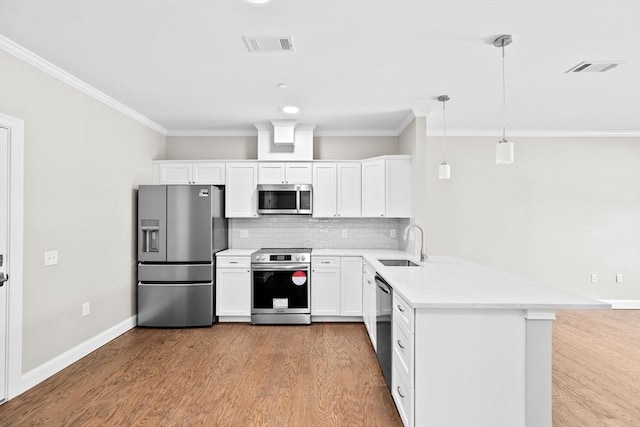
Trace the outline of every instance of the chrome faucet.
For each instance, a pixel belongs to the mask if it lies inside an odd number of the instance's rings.
[[[420,230],[421,234],[421,238],[420,259],[420,263],[424,263],[428,258],[426,254],[424,242],[424,232],[422,228],[419,226],[414,224],[406,227],[403,234],[402,240],[406,242],[408,235],[410,229],[413,228]]]

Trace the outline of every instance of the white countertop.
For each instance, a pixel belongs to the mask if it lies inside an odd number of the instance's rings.
[[[514,275],[489,268],[453,257],[441,256],[430,256],[426,263],[418,267],[385,267],[377,260],[381,258],[394,259],[409,259],[419,264],[418,258],[406,252],[396,250],[345,249],[321,249],[312,251],[312,256],[362,256],[393,288],[402,297],[415,308],[492,309],[518,309],[541,310],[570,309],[608,309],[611,305],[586,297],[577,295],[560,289],[542,286],[534,282]]]
[[[216,256],[250,256],[255,252],[259,250],[259,248],[256,248],[252,249],[227,249],[216,253]]]

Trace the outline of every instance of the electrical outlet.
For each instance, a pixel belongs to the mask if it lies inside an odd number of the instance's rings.
[[[391,238],[395,238],[396,236],[396,230],[394,229],[390,229],[390,236]]]
[[[88,316],[90,313],[90,303],[87,302],[82,305],[82,317]]]
[[[240,232],[240,238],[248,238],[248,230],[244,229],[241,229]]]
[[[348,233],[347,229],[342,229],[342,238],[346,238],[348,237]]]
[[[592,273],[591,276],[591,283],[597,283],[598,279],[598,277],[596,273]]]
[[[622,283],[623,281],[623,275],[621,273],[617,273],[619,274],[616,274],[616,283]]]
[[[58,251],[48,251],[44,252],[44,265],[46,266],[58,264]]]

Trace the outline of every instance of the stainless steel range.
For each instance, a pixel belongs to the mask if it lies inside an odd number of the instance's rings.
[[[252,259],[252,302],[251,323],[256,324],[310,324],[310,283],[311,249],[305,248],[264,248],[254,253]]]

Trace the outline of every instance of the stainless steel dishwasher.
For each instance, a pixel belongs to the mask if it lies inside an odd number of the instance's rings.
[[[384,376],[388,388],[391,389],[392,379],[392,289],[386,281],[376,273],[375,279],[377,287],[376,292],[376,322],[377,358]]]

